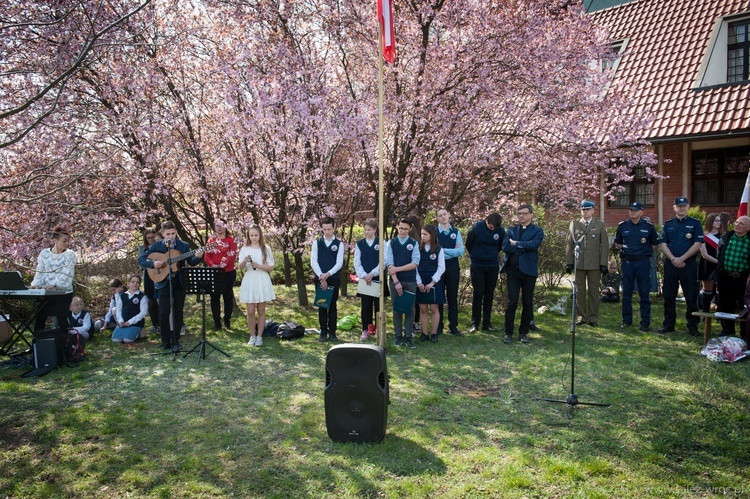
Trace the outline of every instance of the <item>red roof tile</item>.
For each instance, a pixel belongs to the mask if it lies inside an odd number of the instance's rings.
[[[652,141],[665,141],[693,135],[719,135],[740,132],[750,132],[750,83],[693,90],[692,87],[697,76],[715,23],[719,17],[750,11],[750,0],[636,0],[630,3],[591,13],[596,22],[609,28],[612,41],[629,38],[629,43],[617,69],[615,80],[626,84],[636,92],[633,108],[633,112],[652,111],[655,119],[645,136]]]

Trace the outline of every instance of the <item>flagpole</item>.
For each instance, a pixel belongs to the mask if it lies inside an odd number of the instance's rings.
[[[381,23],[378,22],[379,32],[378,41],[379,39],[379,62],[378,85],[379,94],[378,99],[379,116],[378,139],[378,161],[379,167],[378,190],[379,195],[378,206],[379,248],[379,274],[381,283],[379,301],[379,312],[376,317],[377,343],[382,348],[386,349],[386,333],[385,328],[386,324],[385,307],[385,286],[388,286],[388,279],[384,267],[385,242],[384,235],[384,167],[383,144],[383,65],[383,35]]]

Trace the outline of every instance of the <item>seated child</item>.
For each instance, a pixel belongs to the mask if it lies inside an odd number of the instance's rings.
[[[86,339],[92,339],[93,337],[91,314],[88,311],[84,309],[84,303],[81,297],[76,296],[71,300],[70,310],[68,314],[68,329],[71,334],[78,333]]]
[[[116,308],[115,315],[117,322],[117,326],[112,335],[112,341],[118,343],[131,343],[140,337],[143,337],[145,332],[145,318],[148,314],[148,297],[140,289],[141,279],[140,275],[133,274],[128,281],[128,290],[116,295]]]
[[[620,300],[620,296],[621,276],[618,272],[617,266],[615,260],[610,260],[608,267],[609,271],[607,275],[602,275],[601,297],[599,301],[607,303],[618,303]]]
[[[113,331],[116,326],[115,312],[116,308],[116,303],[115,296],[124,291],[124,287],[121,280],[117,279],[113,279],[108,283],[109,290],[112,295],[107,313],[104,318],[97,320],[94,325],[94,332],[98,333],[103,332],[108,329]]]

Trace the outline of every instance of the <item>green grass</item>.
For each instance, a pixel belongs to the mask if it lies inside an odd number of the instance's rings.
[[[504,345],[499,334],[478,333],[461,339],[444,334],[437,345],[420,343],[413,351],[389,348],[390,400],[386,438],[379,444],[339,444],[327,437],[323,396],[325,355],[329,347],[309,336],[293,342],[266,340],[262,348],[247,347],[244,317],[235,315],[232,331],[208,332],[208,339],[231,355],[229,359],[215,351],[199,364],[196,357],[150,356],[159,350],[157,338],[127,347],[99,339],[89,346],[89,359],[78,367],[58,369],[41,378],[19,378],[28,368],[0,368],[0,496],[17,497],[430,497],[678,497],[747,496],[750,458],[750,363],[714,364],[699,356],[700,342],[684,333],[661,335],[620,330],[619,304],[602,304],[601,328],[580,327],[577,332],[576,392],[581,402],[608,402],[612,407],[576,406],[572,420],[565,405],[536,401],[536,397],[566,398],[570,388],[569,318],[548,312],[535,318],[543,332],[531,334],[532,345]],[[269,308],[269,318],[292,319],[314,328],[317,312],[293,306],[294,290],[276,289],[281,298]],[[190,298],[189,333],[181,342],[190,348],[198,341],[200,312]],[[341,297],[340,316],[359,313],[358,301]],[[656,301],[651,324],[657,329],[663,309]],[[354,341],[356,333],[340,332],[340,338]],[[468,330],[465,307],[460,322]]]

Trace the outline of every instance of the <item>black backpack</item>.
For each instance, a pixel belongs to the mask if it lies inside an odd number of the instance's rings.
[[[304,326],[292,321],[286,321],[278,326],[277,336],[279,339],[290,340],[300,338],[304,336],[305,330]]]
[[[68,333],[65,345],[65,354],[67,359],[68,365],[75,364],[86,360],[85,344],[86,344],[85,338],[80,333],[74,332],[76,333]]]

